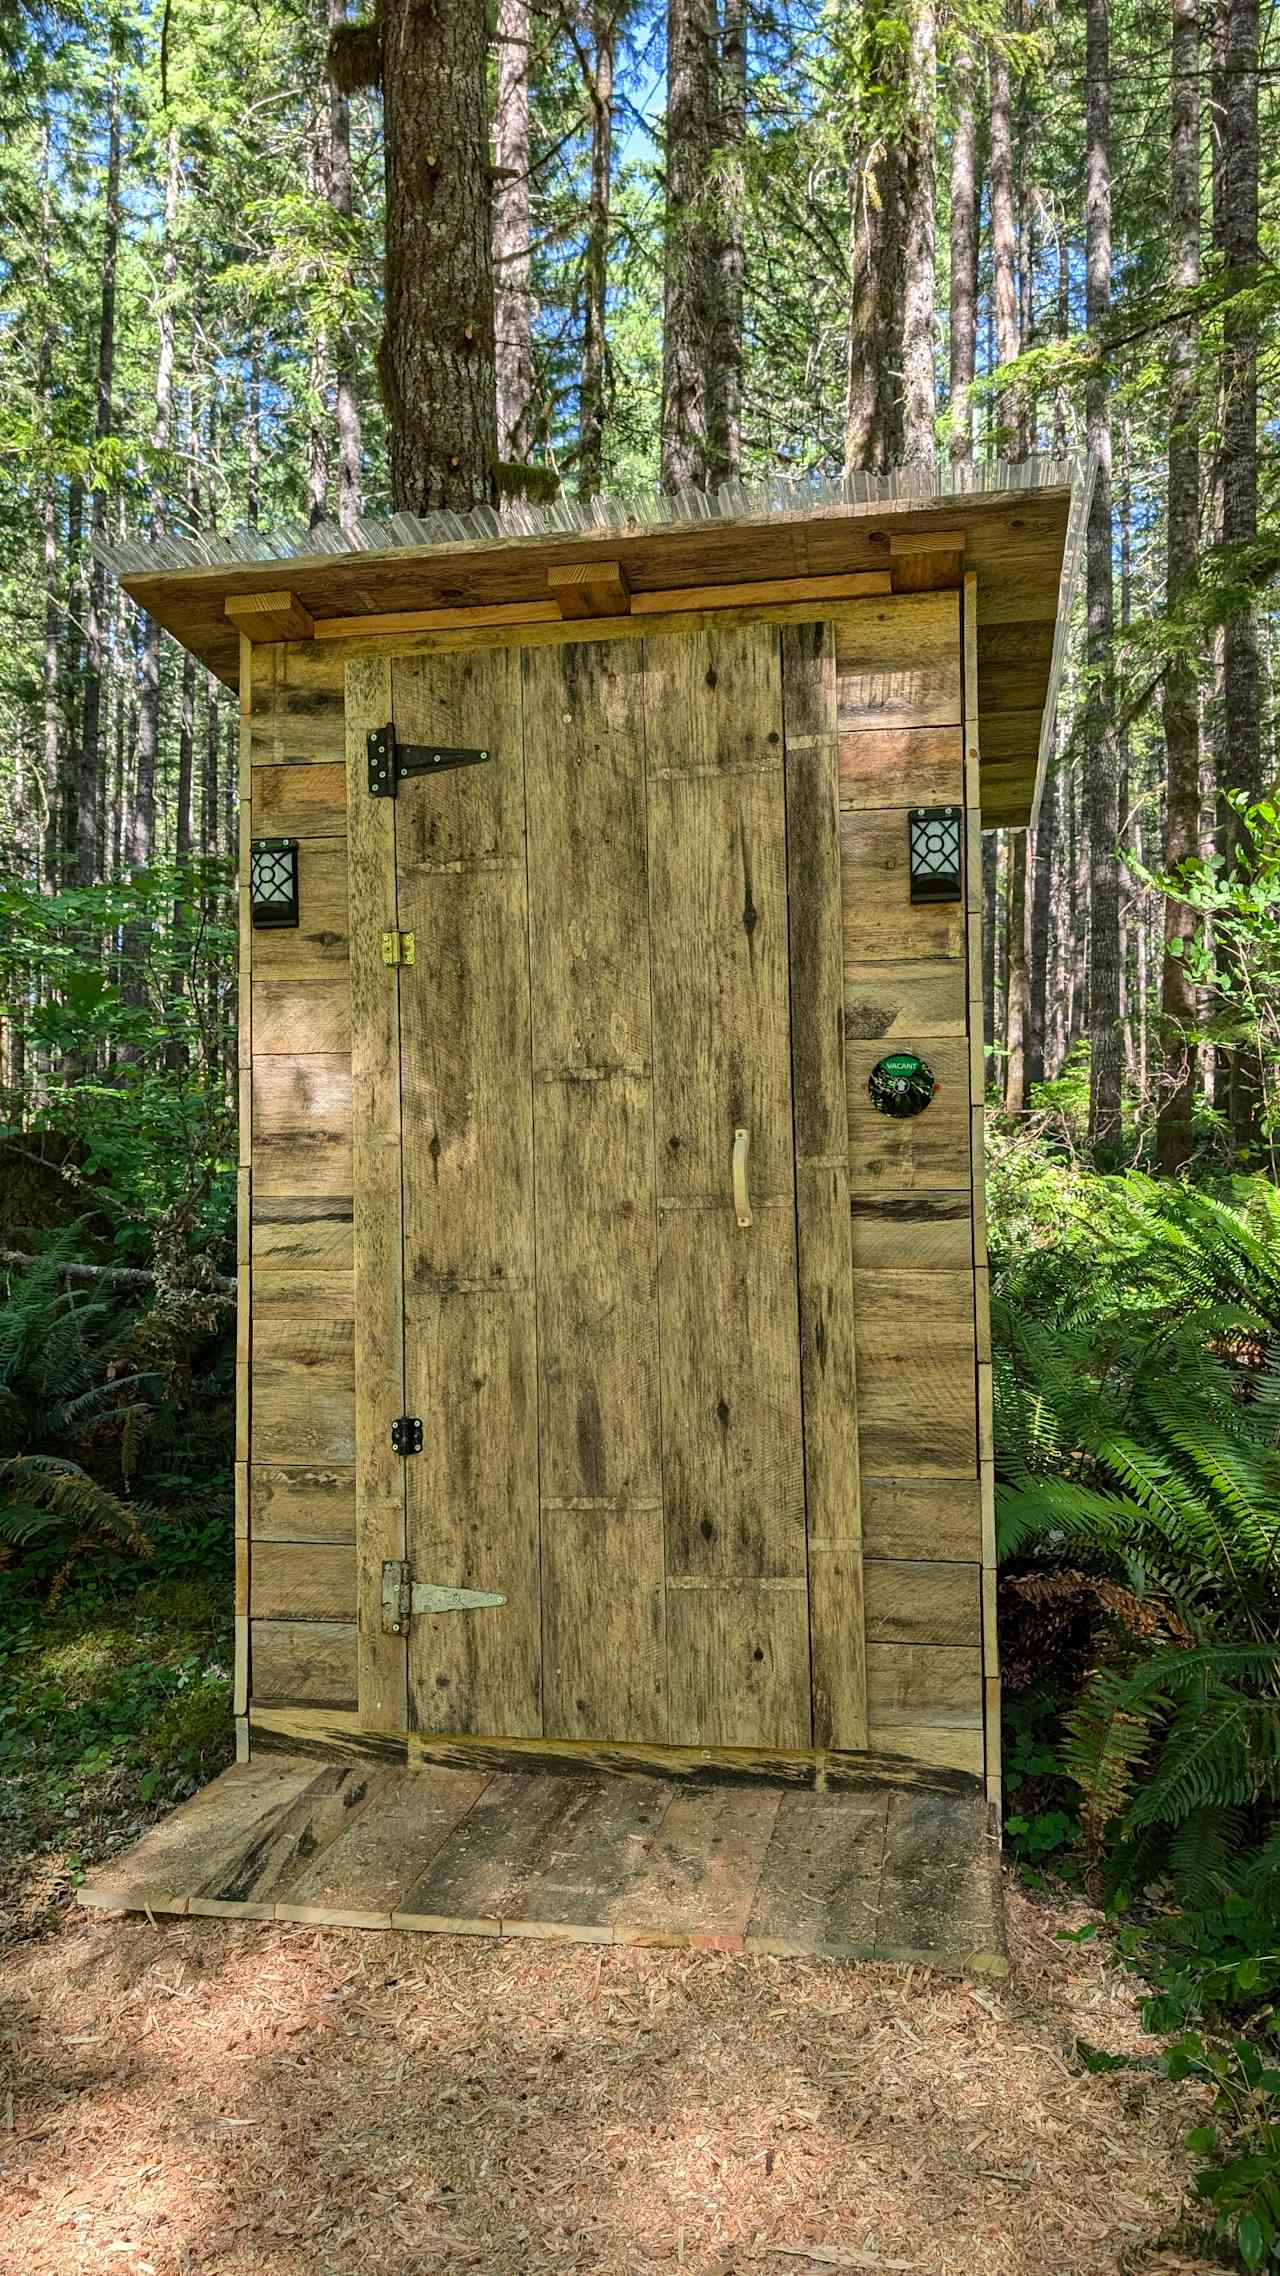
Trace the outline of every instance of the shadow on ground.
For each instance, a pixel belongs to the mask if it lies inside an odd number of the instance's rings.
[[[1053,1942],[1054,1919],[1012,1895],[1013,1974],[1006,1983],[971,1985],[913,1970],[643,1950],[351,1932],[237,1922],[68,1919],[58,1936],[10,1954],[0,1970],[12,2119],[0,2163],[0,2268],[50,2276],[417,2276],[464,2269],[499,2276],[633,2276],[642,2271],[739,2276],[837,2266],[912,2269],[930,2276],[1083,2276],[1202,2267],[1192,2256],[1152,2254],[1177,2219],[1188,2171],[1179,2138],[1198,2113],[1185,2090],[1131,2073],[1091,2077],[1071,2059],[1076,2035],[1117,2050],[1142,2047],[1132,1994],[1095,1949]]]

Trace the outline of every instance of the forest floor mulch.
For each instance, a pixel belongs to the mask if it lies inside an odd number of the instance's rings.
[[[1143,2071],[1085,2072],[1074,2052],[1078,2037],[1113,2052],[1152,2053],[1138,2023],[1134,1989],[1096,1943],[1064,1944],[1055,1933],[1084,1917],[1052,1910],[1009,1887],[1010,1978],[976,1983],[915,1969],[655,1950],[348,1931],[224,1920],[67,1917],[57,1932],[0,1956],[0,2268],[5,2276],[413,2276],[468,2270],[499,2276],[802,2276],[805,2269],[907,2270],[925,2276],[1191,2276],[1213,2265],[1174,2245],[1190,2169],[1181,2137],[1204,2113],[1196,2091]]]

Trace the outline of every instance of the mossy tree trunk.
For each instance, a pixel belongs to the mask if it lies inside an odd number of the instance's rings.
[[[718,26],[714,0],[668,0],[667,23],[668,102],[665,162],[666,192],[661,470],[663,487],[705,486],[709,478],[709,373],[718,300],[718,240],[711,214],[711,178],[718,120]]]
[[[385,324],[378,365],[389,424],[391,491],[395,510],[419,513],[496,502],[498,463],[487,65],[488,31],[483,0],[385,0],[381,42],[386,184]]]

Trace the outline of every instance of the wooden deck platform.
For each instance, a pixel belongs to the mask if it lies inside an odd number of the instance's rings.
[[[997,1848],[985,1801],[978,1791],[906,1790],[872,1784],[858,1791],[821,1792],[770,1785],[676,1785],[654,1778],[590,1778],[446,1768],[315,1767],[260,1759],[230,1769],[149,1832],[133,1849],[90,1873],[78,1895],[86,1907],[469,1934],[694,1946],[772,1954],[909,1962],[1001,1973],[1006,1966]]]

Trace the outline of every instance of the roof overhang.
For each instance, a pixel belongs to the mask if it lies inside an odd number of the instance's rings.
[[[333,525],[271,537],[257,531],[119,542],[102,550],[133,599],[224,682],[238,681],[240,632],[226,605],[287,588],[318,640],[359,618],[547,603],[549,571],[594,560],[617,562],[631,596],[783,579],[841,577],[892,566],[907,541],[946,531],[963,531],[963,569],[976,573],[979,722],[984,826],[1020,827],[1035,816],[1052,738],[1053,712],[1093,475],[1077,462],[1033,459],[984,469],[940,463],[933,472],[815,482],[726,483],[718,492],[573,501],[364,521],[346,536]],[[938,557],[942,577],[957,570],[944,551]]]

